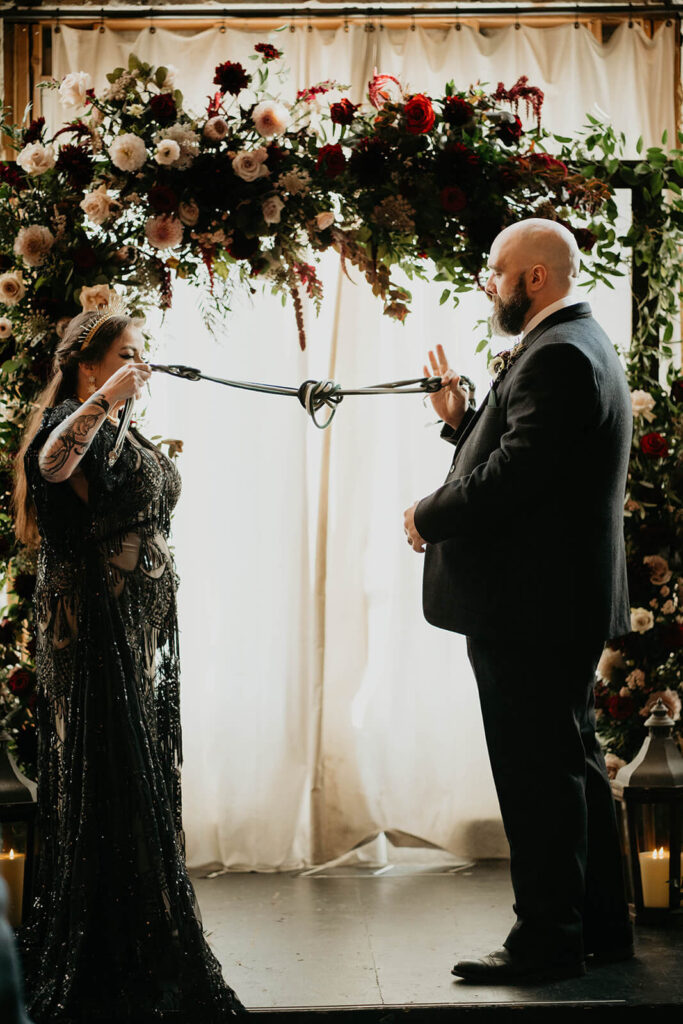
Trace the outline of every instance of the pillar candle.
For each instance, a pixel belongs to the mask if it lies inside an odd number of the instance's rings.
[[[21,924],[23,895],[25,860],[25,854],[12,850],[0,854],[0,872],[5,880],[9,891],[8,916],[9,922],[12,927],[17,928]]]
[[[670,856],[669,851],[661,847],[658,849],[639,853],[639,857],[643,892],[643,903],[646,908],[667,908],[669,904],[669,894]],[[680,859],[683,866],[683,853]]]

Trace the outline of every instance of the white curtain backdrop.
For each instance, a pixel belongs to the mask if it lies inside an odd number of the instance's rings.
[[[439,439],[430,408],[418,397],[346,398],[330,431],[317,432],[295,400],[233,392],[205,382],[192,384],[157,375],[147,405],[148,433],[184,439],[184,492],[174,522],[174,542],[179,572],[183,662],[184,802],[189,861],[263,870],[291,868],[335,857],[383,831],[399,842],[431,843],[465,856],[507,855],[464,638],[428,627],[421,616],[421,559],[409,550],[402,531],[402,510],[442,482],[451,452]],[[446,80],[512,84],[522,73],[545,90],[544,124],[563,135],[577,130],[596,103],[628,137],[631,156],[640,133],[649,145],[674,129],[674,28],[661,28],[653,40],[624,25],[601,47],[586,28],[507,29],[482,35],[472,31],[287,31],[272,35],[292,69],[287,98],[299,87],[332,77],[352,86],[352,99],[360,100],[374,68],[397,75],[414,89],[438,95]],[[203,330],[192,287],[178,283],[172,312],[151,322],[156,361],[194,364],[218,376],[291,384],[328,375],[349,386],[420,375],[427,348],[442,341],[453,365],[476,380],[480,397],[488,386],[483,357],[473,354],[487,303],[479,294],[466,295],[457,311],[438,305],[439,285],[413,287],[413,311],[404,327],[386,319],[366,284],[347,281],[332,254],[321,262],[326,297],[321,317],[307,316],[309,351],[299,353],[292,310],[270,296],[237,297],[224,338],[215,341]],[[260,36],[244,31],[105,33],[64,28],[54,39],[55,76],[84,68],[102,88],[105,73],[134,53],[147,60],[179,67],[179,84],[194,109],[203,110],[216,63],[228,59],[245,61]],[[625,278],[614,291],[600,290],[591,297],[595,313],[619,346],[629,345],[630,298]],[[59,114],[50,95],[47,112],[53,124]]]

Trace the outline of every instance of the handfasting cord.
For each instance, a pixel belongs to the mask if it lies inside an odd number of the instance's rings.
[[[299,388],[223,379],[204,374],[198,369],[181,365],[148,364],[151,370],[166,373],[189,381],[206,380],[234,388],[269,394],[296,397],[319,429],[324,429],[331,424],[339,404],[347,396],[354,396],[421,393],[426,395],[440,391],[443,378],[436,376],[384,383],[370,387],[354,389],[344,389],[332,380],[317,381],[309,380],[302,383]],[[128,399],[121,414],[114,447],[109,456],[109,464],[113,465],[119,457],[132,414],[134,400]],[[470,390],[470,397],[474,392],[474,383],[462,373],[459,381]],[[319,421],[317,415],[324,406],[330,411],[324,422]]]

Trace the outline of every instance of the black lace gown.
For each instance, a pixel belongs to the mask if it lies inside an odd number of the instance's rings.
[[[38,453],[53,428],[79,406],[73,398],[48,411],[24,460],[41,534],[36,590],[39,762],[39,810],[42,845],[38,861],[35,902],[19,937],[25,966],[28,1009],[36,1024],[144,1024],[155,1021],[183,1024],[215,1024],[244,1012],[241,1003],[222,978],[220,966],[205,941],[194,891],[185,869],[179,772],[181,753],[176,577],[167,542],[171,513],[180,493],[180,479],[172,462],[134,429],[129,432],[119,461],[110,469],[107,462],[117,428],[106,419],[80,464],[88,484],[88,503],[79,498],[69,483],[46,483],[38,470]]]

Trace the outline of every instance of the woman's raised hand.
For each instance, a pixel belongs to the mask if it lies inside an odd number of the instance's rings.
[[[130,363],[123,366],[110,376],[103,386],[98,391],[105,396],[112,406],[133,397],[137,399],[141,398],[141,390],[143,386],[150,378],[152,371],[146,363]]]
[[[432,376],[442,376],[442,389],[430,395],[433,406],[439,418],[455,429],[459,427],[467,409],[469,400],[469,390],[459,383],[460,377],[450,368],[442,345],[438,344],[436,348],[436,354],[430,350],[428,354],[432,370],[431,375],[426,365],[423,368],[425,377]]]

